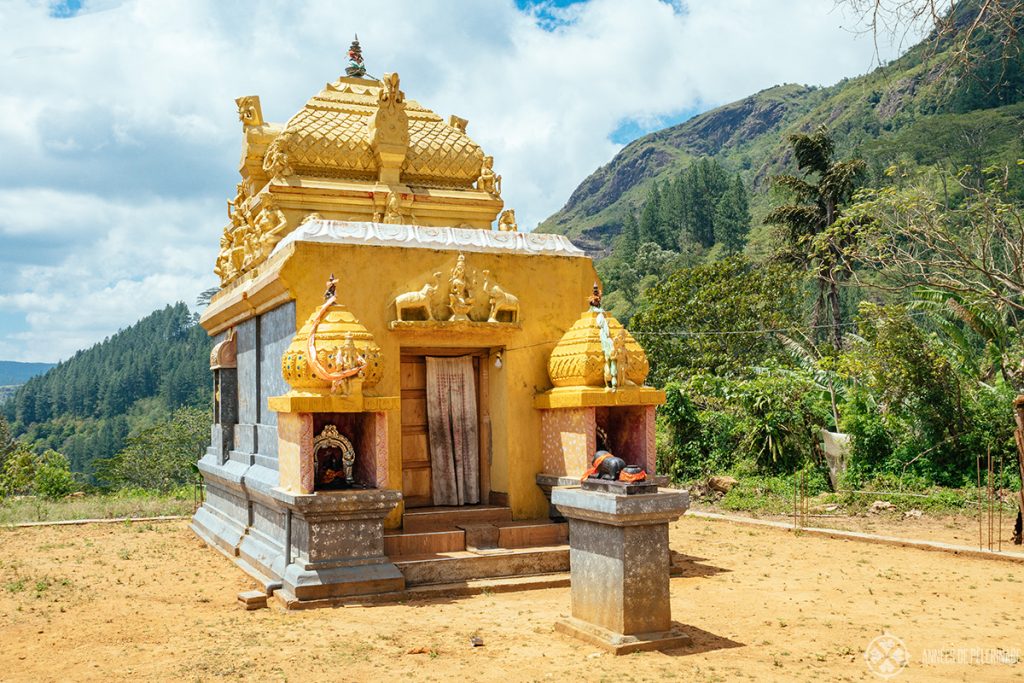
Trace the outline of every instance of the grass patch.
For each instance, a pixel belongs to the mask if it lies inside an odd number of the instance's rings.
[[[34,522],[65,521],[87,519],[136,518],[175,515],[187,515],[193,512],[193,489],[189,486],[168,494],[136,490],[125,490],[110,494],[96,494],[50,501],[37,497],[24,497],[0,499],[0,525]]]

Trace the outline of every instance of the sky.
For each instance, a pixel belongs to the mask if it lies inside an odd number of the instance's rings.
[[[779,83],[825,85],[866,72],[897,53],[900,46],[882,45],[878,56],[873,41],[831,0],[593,0],[548,2],[536,0],[173,0],[0,0],[0,287],[0,359],[55,362],[97,342],[166,304],[181,300],[193,306],[198,293],[217,284],[212,269],[226,215],[225,200],[234,194],[242,135],[233,98],[259,94],[265,119],[282,123],[344,69],[350,38],[358,32],[369,73],[398,72],[406,95],[444,116],[456,114],[469,120],[468,132],[495,160],[507,206],[515,208],[521,229],[531,228],[561,207],[575,187],[632,139]]]

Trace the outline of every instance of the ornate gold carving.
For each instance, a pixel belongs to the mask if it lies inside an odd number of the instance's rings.
[[[290,162],[289,155],[284,150],[285,144],[282,139],[282,135],[273,140],[268,148],[264,157],[263,170],[273,178],[279,179],[293,175],[295,174]]]
[[[493,168],[493,156],[484,156],[479,175],[476,181],[476,189],[486,192],[495,197],[500,197],[501,191],[501,176],[494,173]]]
[[[262,126],[264,123],[259,96],[243,96],[235,100],[237,106],[239,119],[243,123],[243,127],[249,127]]]
[[[451,321],[469,320],[468,314],[475,300],[470,295],[468,277],[464,254],[460,253],[457,258],[456,264],[452,270],[449,280],[449,306],[452,311]]]
[[[501,313],[506,312],[510,314],[510,322],[519,322],[520,307],[519,298],[507,292],[491,279],[490,270],[483,270],[484,277],[483,288],[489,299],[489,316],[487,322],[493,323],[500,322],[497,317]]]
[[[426,283],[420,289],[400,294],[395,300],[396,320],[401,321],[409,320],[405,316],[410,311],[423,310],[428,321],[434,321],[431,303],[431,299],[437,291],[439,287],[441,272],[437,272],[433,274],[434,281]]]
[[[326,300],[309,318],[295,336],[282,357],[282,375],[294,390],[322,395],[346,391],[350,394],[357,394],[378,384],[382,376],[383,369],[381,352],[373,337],[345,306],[338,302],[330,288]]]
[[[621,336],[619,343],[627,355],[624,371],[625,383],[643,385],[649,371],[649,363],[643,350],[628,331],[609,313],[596,310],[587,310],[563,336],[553,350],[549,359],[548,370],[553,385],[557,387],[576,386],[605,387],[606,356],[602,344],[598,316],[603,314],[612,340]]]
[[[225,339],[215,345],[211,351],[210,358],[210,370],[237,368],[236,340],[235,331],[233,327],[228,332]]]
[[[288,224],[285,215],[278,207],[275,201],[268,194],[262,199],[263,207],[255,222],[256,232],[259,236],[259,260],[265,260],[271,253],[276,245],[288,232]]]
[[[518,232],[518,226],[516,220],[514,209],[506,209],[501,214],[498,220],[498,230],[501,232]]]
[[[459,117],[453,114],[449,118],[448,125],[463,133],[467,132],[468,121],[467,119]]]
[[[409,123],[405,107],[405,97],[399,86],[400,82],[398,73],[386,73],[381,80],[378,95],[377,109],[367,122],[367,137],[379,166],[378,181],[388,184],[398,184],[409,143]]]
[[[383,223],[388,224],[401,224],[406,222],[402,214],[400,202],[398,195],[393,191],[389,191],[386,200],[385,210],[383,216]]]
[[[605,387],[614,391],[621,387],[636,384],[629,377],[630,359],[626,336],[627,331],[623,328],[613,337],[611,352],[606,355],[604,373]]]

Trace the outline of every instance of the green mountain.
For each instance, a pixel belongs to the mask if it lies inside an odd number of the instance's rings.
[[[208,364],[211,341],[185,303],[179,302],[152,313],[136,323],[30,379],[15,391],[14,396],[0,407],[11,425],[13,433],[26,439],[38,449],[51,448],[67,455],[74,471],[92,475],[95,461],[109,457],[121,450],[128,435],[168,417],[175,409],[185,405],[206,407],[210,404],[211,386]]]
[[[986,63],[966,73],[949,56],[951,37],[945,45],[919,44],[893,62],[865,75],[822,88],[797,85],[779,85],[697,116],[684,123],[639,138],[622,149],[609,163],[595,171],[573,192],[565,206],[542,223],[537,231],[564,234],[595,255],[607,254],[629,213],[638,214],[654,183],[668,183],[699,157],[712,157],[730,173],[739,172],[751,194],[750,209],[754,220],[750,246],[756,251],[765,238],[760,223],[770,205],[769,177],[785,170],[792,171],[787,134],[826,125],[836,139],[840,156],[856,155],[869,161],[869,183],[884,183],[884,170],[896,162],[957,168],[970,164],[978,167],[1000,162],[1013,163],[1024,155],[1021,131],[1024,124],[1024,57]]]
[[[51,363],[35,363],[8,361],[0,361],[0,386],[6,386],[19,385],[24,383],[30,378],[45,372],[55,365]]]

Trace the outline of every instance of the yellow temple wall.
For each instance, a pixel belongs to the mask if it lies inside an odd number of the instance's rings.
[[[262,272],[244,300],[260,300],[260,289],[280,290],[282,284],[295,301],[297,328],[322,304],[326,278],[333,273],[337,278],[337,300],[348,308],[374,337],[382,351],[385,371],[381,383],[366,392],[367,396],[400,396],[400,357],[402,348],[461,348],[488,349],[489,405],[491,420],[491,491],[507,492],[514,519],[546,517],[548,505],[534,478],[542,470],[541,415],[533,404],[536,395],[551,388],[546,365],[552,348],[583,311],[597,276],[590,258],[545,255],[465,252],[467,268],[478,278],[471,292],[478,300],[471,316],[474,320],[486,320],[487,297],[482,293],[483,269],[505,290],[519,298],[521,327],[482,324],[453,329],[425,324],[397,330],[388,329],[395,317],[394,298],[401,293],[419,289],[441,271],[441,285],[433,297],[438,312],[446,296],[446,283],[459,251],[434,249],[305,242],[293,243],[269,265],[275,272]],[[400,410],[388,413],[388,488],[402,489],[402,436]],[[221,316],[203,317],[206,329],[217,328],[218,317],[228,318],[233,307],[230,302],[240,296],[226,291]],[[496,351],[502,351],[502,369],[494,368]],[[393,527],[399,524],[401,509],[387,521]]]

